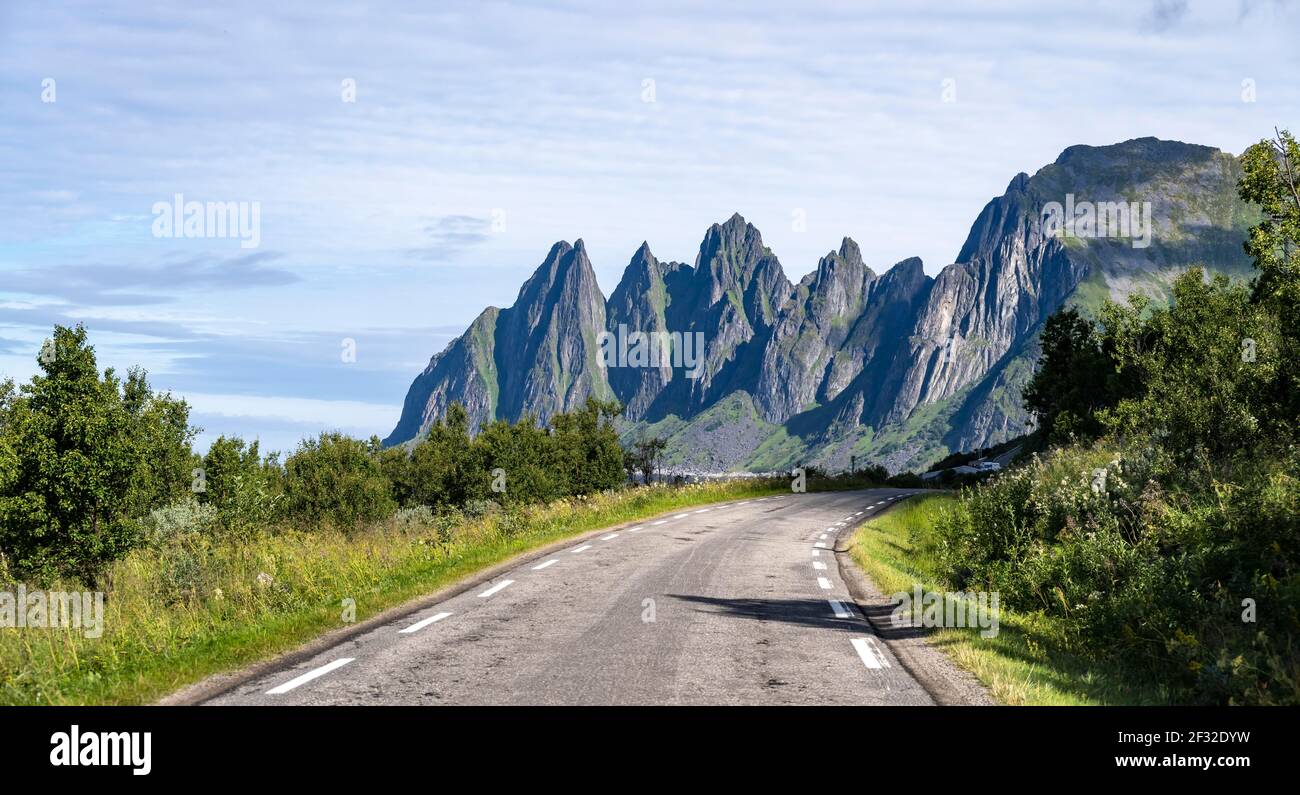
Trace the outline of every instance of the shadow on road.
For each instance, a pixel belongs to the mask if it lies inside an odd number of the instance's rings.
[[[861,634],[866,628],[861,611],[854,603],[844,598],[838,598],[848,608],[850,615],[841,619],[834,615],[828,601],[831,597],[823,599],[763,599],[749,598],[733,599],[675,594],[668,594],[670,598],[696,604],[701,611],[752,620],[782,622],[815,628],[857,633]],[[889,638],[909,637],[923,634],[924,630],[909,627],[897,628],[889,627],[889,615],[887,611],[883,615],[884,624],[889,630],[888,634],[880,633]]]

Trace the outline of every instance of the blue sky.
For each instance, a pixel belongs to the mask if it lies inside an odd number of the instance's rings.
[[[1034,172],[1072,144],[1107,144],[1149,134],[1239,152],[1276,126],[1299,126],[1300,7],[1287,2],[1161,2],[807,3],[330,3],[324,2],[112,3],[7,0],[0,13],[0,377],[29,378],[52,324],[86,323],[104,366],[145,365],[155,385],[189,398],[205,442],[224,432],[262,439],[264,448],[285,449],[321,429],[387,435],[412,377],[487,305],[507,306],[554,241],[584,238],[607,295],[642,239],[661,258],[693,262],[705,228],[738,211],[759,228],[793,280],[850,235],[876,271],[915,254],[932,274],[953,259],[978,211],[1020,171]],[[188,201],[258,203],[260,240],[250,249],[237,238],[155,237],[153,207],[180,193]],[[346,340],[355,342],[355,363],[340,356]]]

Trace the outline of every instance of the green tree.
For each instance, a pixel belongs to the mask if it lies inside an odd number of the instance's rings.
[[[1074,307],[1059,310],[1046,320],[1041,336],[1041,356],[1037,370],[1022,394],[1026,408],[1036,415],[1040,429],[1049,443],[1062,443],[1074,438],[1093,438],[1100,434],[1101,426],[1095,416],[1097,410],[1109,404],[1112,398],[1109,383],[1114,370],[1111,360],[1103,350],[1100,339],[1092,322],[1081,316]]]
[[[390,515],[396,507],[392,486],[381,466],[379,441],[375,438],[365,442],[336,433],[323,433],[316,439],[304,440],[285,462],[284,485],[287,515],[296,523],[307,526],[327,525],[344,529],[354,529],[365,523]]]
[[[18,572],[42,581],[66,574],[91,580],[106,563],[121,556],[139,542],[141,516],[178,496],[186,483],[183,470],[193,434],[184,402],[150,392],[144,372],[133,370],[124,384],[110,368],[101,377],[84,327],[57,327],[37,359],[41,372],[15,392],[10,382],[0,393],[0,548]]]
[[[639,440],[634,444],[632,456],[643,477],[643,482],[648,485],[652,483],[658,470],[661,457],[663,452],[667,446],[667,439],[655,436]]]
[[[402,472],[397,484],[403,504],[437,507],[459,506],[467,499],[471,471],[474,467],[471,454],[467,411],[458,403],[452,403],[443,417],[432,426],[427,435],[412,448],[405,467],[390,467],[390,471]]]
[[[1261,222],[1250,229],[1245,247],[1259,272],[1254,285],[1253,299],[1277,314],[1279,332],[1276,373],[1270,388],[1270,408],[1276,409],[1277,424],[1286,426],[1288,435],[1294,434],[1300,413],[1300,146],[1289,131],[1281,130],[1272,140],[1264,140],[1249,148],[1242,156],[1243,176],[1238,186],[1242,199],[1259,205],[1263,215]]]
[[[1140,373],[1142,392],[1124,397],[1100,415],[1110,430],[1121,435],[1152,434],[1179,460],[1202,455],[1222,462],[1266,442],[1275,430],[1267,421],[1270,385],[1275,371],[1278,341],[1275,318],[1251,301],[1248,287],[1220,275],[1207,282],[1201,269],[1193,267],[1174,281],[1172,304],[1141,317],[1138,308],[1108,307],[1105,313],[1109,320],[1107,334],[1113,348],[1116,370]]]
[[[1260,205],[1264,219],[1249,231],[1244,250],[1252,257],[1259,274],[1255,283],[1255,297],[1265,302],[1276,302],[1279,308],[1294,308],[1300,305],[1300,146],[1289,131],[1282,130],[1272,139],[1265,139],[1247,149],[1242,158],[1243,176],[1239,183],[1239,192],[1244,200]]]
[[[470,497],[476,499],[491,499],[501,502],[544,502],[560,496],[562,484],[554,466],[554,437],[531,416],[526,416],[513,424],[500,420],[484,425],[472,445],[474,463],[468,489]],[[494,486],[504,486],[504,491],[495,491]]]
[[[623,410],[617,401],[602,401],[589,396],[581,410],[554,415],[551,420],[551,427],[555,470],[560,479],[562,494],[583,495],[621,486],[624,482],[623,451],[613,426],[613,419]]]
[[[279,496],[277,486],[278,467],[273,459],[264,465],[257,440],[247,444],[242,438],[222,436],[212,443],[202,461],[203,489],[198,496],[201,503],[213,506],[217,513],[217,520],[226,533],[247,534],[258,530],[271,520]]]
[[[129,426],[137,440],[139,452],[142,456],[141,469],[133,480],[133,501],[129,511],[133,517],[140,517],[160,506],[185,496],[191,492],[192,442],[197,430],[189,425],[189,404],[166,393],[154,393],[149,386],[146,373],[141,368],[131,368],[123,385],[123,406],[130,419]]]

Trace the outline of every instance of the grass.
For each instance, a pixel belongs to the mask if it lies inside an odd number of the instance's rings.
[[[1000,610],[998,635],[992,638],[981,637],[978,629],[935,629],[929,640],[956,663],[976,676],[999,702],[1012,705],[1066,705],[1169,704],[1172,697],[1161,684],[1144,677],[1142,673],[1075,656],[1064,647],[1064,640],[1045,615],[1011,612],[1004,607]],[[909,591],[918,583],[927,591],[950,591],[943,583],[933,551],[937,542],[934,529],[937,517],[956,502],[956,496],[942,494],[909,499],[860,527],[852,539],[851,554],[855,562],[885,594]]]
[[[146,704],[209,675],[232,670],[297,647],[323,633],[417,598],[521,553],[576,534],[678,508],[789,490],[786,482],[739,480],[677,487],[636,488],[474,518],[408,521],[396,517],[357,533],[280,531],[242,540],[222,540],[195,534],[136,551],[111,566],[100,588],[105,592],[103,634],[94,640],[75,630],[0,628],[0,704]],[[49,590],[84,590],[76,582],[52,585]],[[355,602],[355,616],[345,616],[345,599]]]

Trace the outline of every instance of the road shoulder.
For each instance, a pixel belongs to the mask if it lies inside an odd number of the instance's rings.
[[[854,526],[838,540],[834,550],[841,577],[855,602],[867,618],[873,629],[899,662],[921,685],[939,706],[995,706],[999,704],[974,675],[958,666],[942,651],[929,643],[925,630],[909,627],[894,627],[889,619],[895,605],[852,560],[851,546],[858,527]]]

